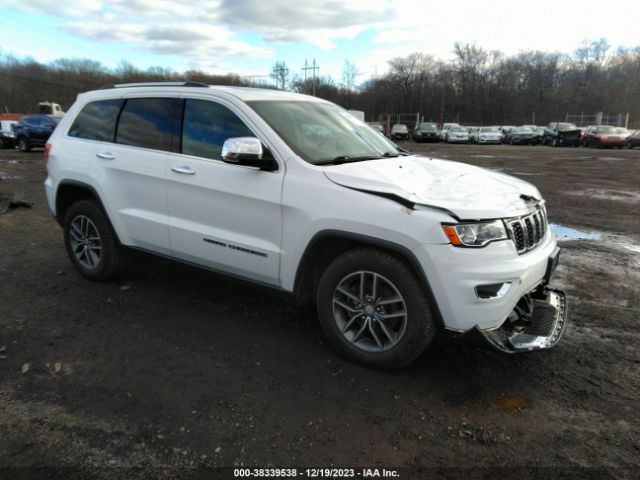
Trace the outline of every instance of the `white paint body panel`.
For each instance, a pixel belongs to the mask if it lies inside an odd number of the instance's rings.
[[[325,231],[338,231],[391,243],[412,254],[425,273],[446,327],[458,330],[499,327],[520,297],[542,281],[548,257],[557,243],[550,232],[539,247],[520,256],[510,240],[491,243],[484,248],[464,249],[451,246],[440,225],[460,219],[491,219],[518,216],[531,212],[532,204],[527,198],[541,199],[538,189],[516,178],[461,163],[412,156],[328,166],[314,166],[300,159],[244,101],[289,99],[317,102],[316,98],[282,92],[226,87],[197,88],[179,87],[140,87],[103,90],[81,95],[50,138],[51,148],[45,187],[51,211],[55,214],[57,191],[61,181],[73,180],[91,186],[98,194],[122,244],[142,248],[293,292],[299,265],[310,240]],[[131,95],[197,98],[220,102],[235,112],[275,156],[279,169],[273,173],[191,156],[67,137],[66,133],[79,110],[90,101]],[[477,284],[510,281],[512,286],[504,297],[490,301],[476,299],[473,289]],[[388,194],[416,204],[415,210],[390,199],[366,192]],[[197,172],[193,175],[179,175],[170,168],[183,165]],[[112,153],[114,160],[98,159],[97,153]]]

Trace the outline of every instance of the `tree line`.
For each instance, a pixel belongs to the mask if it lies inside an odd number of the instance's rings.
[[[356,85],[359,73],[354,63],[346,60],[340,83],[327,76],[302,79],[298,76],[289,76],[285,61],[276,62],[271,72],[274,86],[261,81],[258,85],[317,95],[348,108],[364,111],[368,120],[382,119],[386,114],[419,112],[424,119],[438,122],[453,121],[476,125],[540,123],[564,119],[566,114],[621,113],[629,113],[632,125],[640,127],[640,47],[618,49],[612,53],[606,39],[585,42],[571,54],[553,52],[527,51],[512,55],[486,50],[473,44],[454,44],[453,59],[445,61],[423,53],[413,53],[390,60],[388,71]],[[233,74],[215,76],[196,69],[180,73],[156,66],[143,71],[124,61],[116,69],[108,69],[96,61],[84,59],[60,59],[47,64],[0,54],[0,107],[4,111],[27,113],[34,111],[39,101],[47,100],[56,101],[68,109],[78,93],[108,84],[148,81],[172,81],[187,80],[222,85],[257,86],[256,81]]]

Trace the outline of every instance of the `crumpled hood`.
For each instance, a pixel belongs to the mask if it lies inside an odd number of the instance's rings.
[[[514,177],[467,164],[418,156],[408,156],[343,164],[326,167],[324,171],[327,178],[338,185],[367,192],[399,197],[408,202],[445,209],[461,219],[483,219],[519,216],[530,212],[542,198],[539,192],[533,185]]]

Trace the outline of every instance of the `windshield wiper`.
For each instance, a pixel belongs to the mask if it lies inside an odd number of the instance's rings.
[[[384,158],[379,156],[358,156],[352,157],[341,155],[329,160],[324,160],[315,162],[316,165],[331,164],[339,165],[339,164],[356,162],[370,160],[374,160]]]

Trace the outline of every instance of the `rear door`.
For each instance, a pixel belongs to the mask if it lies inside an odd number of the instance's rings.
[[[118,226],[118,232],[123,243],[165,254],[171,254],[168,230],[166,175],[167,153],[173,149],[177,136],[182,101],[169,95],[154,95],[140,93],[126,96],[119,117],[115,134],[115,143],[102,145],[96,152],[96,170],[92,175],[102,177],[101,183],[109,210]]]
[[[226,164],[221,159],[221,150],[225,139],[234,137],[257,136],[266,146],[266,138],[259,133],[246,115],[234,105],[222,99],[213,101],[210,96],[193,96],[185,100],[181,141],[181,152],[170,154],[167,169],[169,226],[173,254],[179,258],[238,276],[273,285],[278,285],[282,222],[281,196],[285,165],[281,161],[277,172],[269,172],[250,167]]]

